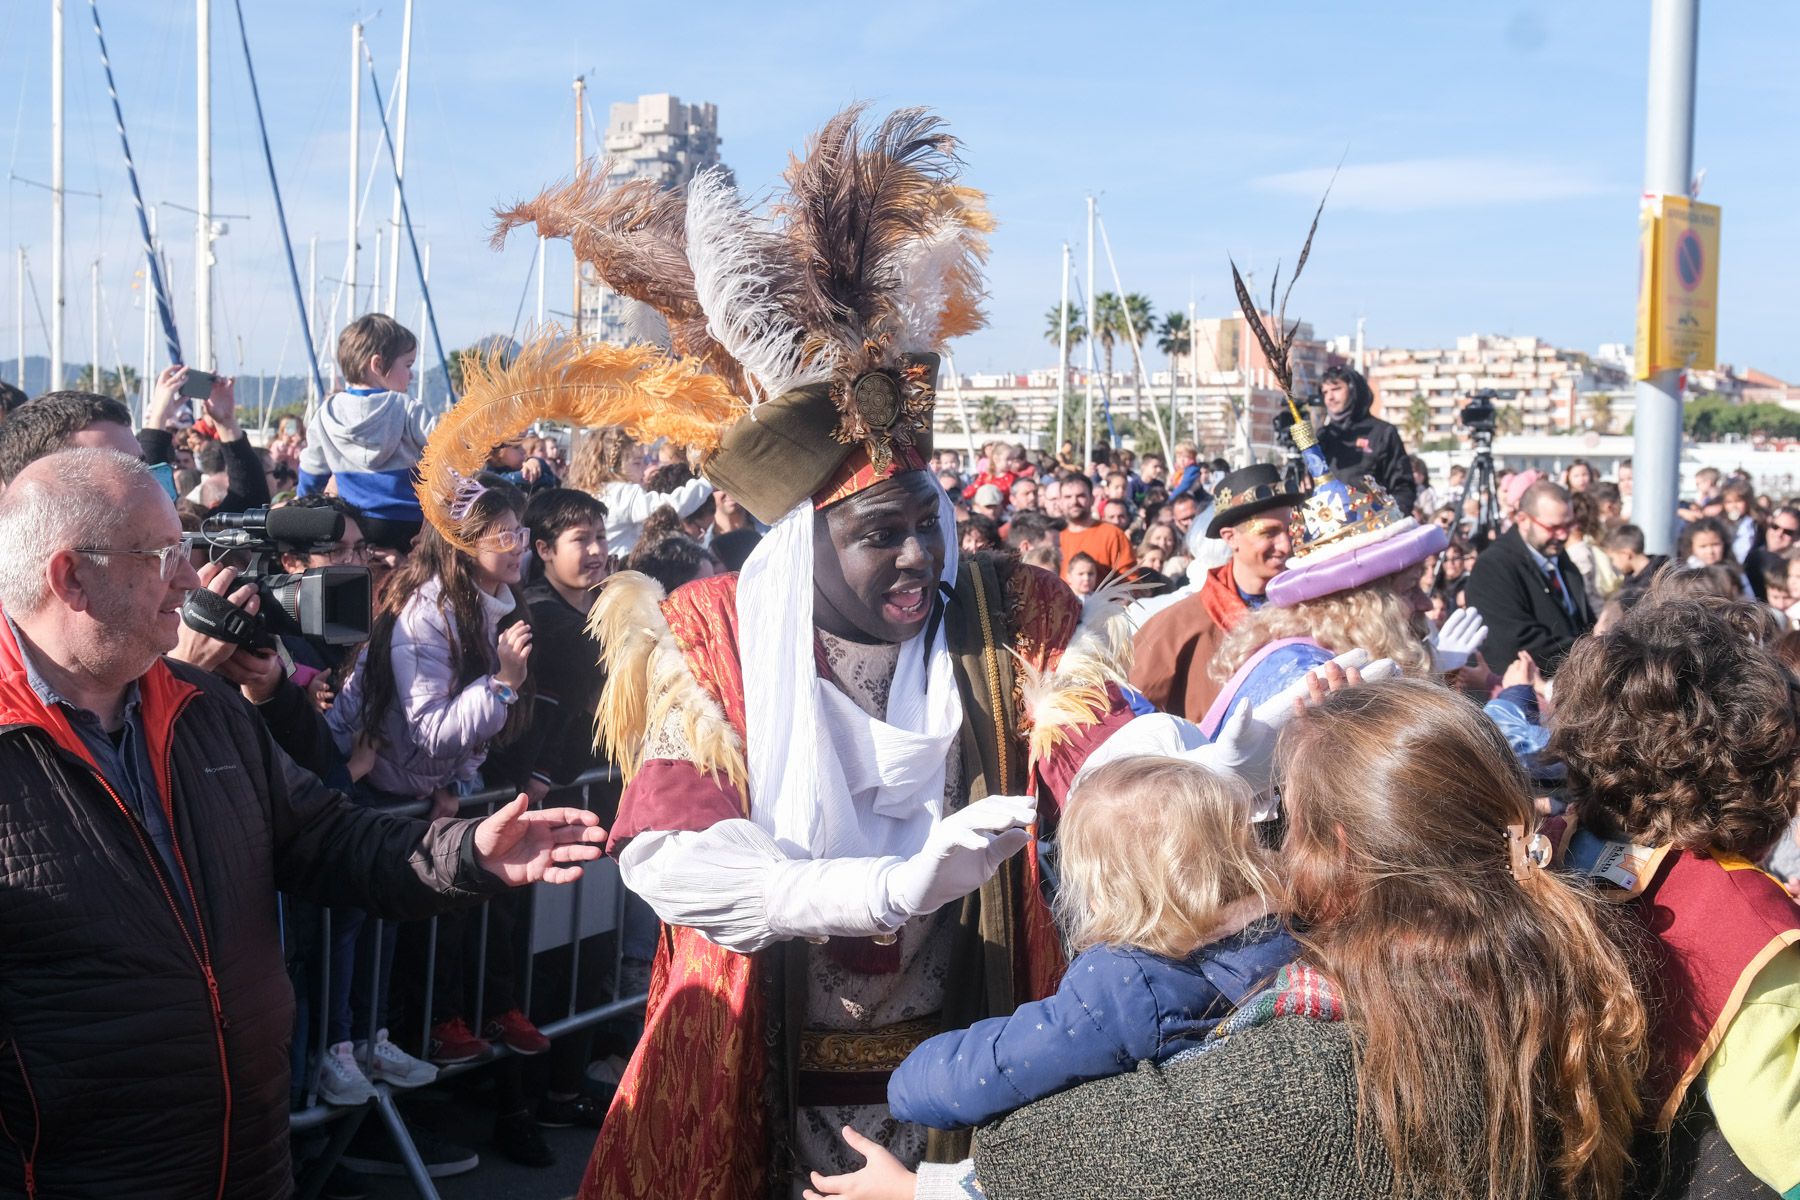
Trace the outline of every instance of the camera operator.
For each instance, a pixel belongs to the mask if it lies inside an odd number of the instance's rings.
[[[1407,453],[1398,430],[1391,424],[1370,415],[1373,397],[1364,375],[1347,366],[1333,366],[1322,375],[1322,396],[1328,419],[1317,430],[1318,443],[1328,462],[1342,478],[1367,477],[1387,490],[1403,513],[1413,514],[1418,494]]]

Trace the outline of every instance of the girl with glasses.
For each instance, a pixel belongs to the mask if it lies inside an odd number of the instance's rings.
[[[367,802],[387,805],[429,801],[432,819],[457,815],[459,795],[476,789],[490,746],[506,745],[524,735],[532,716],[527,674],[532,635],[520,589],[527,536],[521,525],[524,496],[494,476],[468,481],[453,510],[462,512],[456,531],[460,548],[428,524],[381,594],[368,647],[327,718],[339,750],[347,755],[358,745],[373,749],[373,765],[357,787]],[[434,985],[433,1029],[426,1055],[441,1064],[486,1056],[491,1045],[473,1033],[461,1012],[463,947],[470,922],[449,916],[439,922]],[[372,1011],[354,1017],[354,1030],[360,1039],[375,1031],[371,1047],[359,1054],[364,1071],[402,1086],[417,1086],[435,1077],[435,1068],[399,1051],[385,1038],[385,978],[359,991]],[[489,986],[490,1015],[508,1029],[525,1022],[510,998]],[[358,972],[367,972],[375,947],[366,946],[357,952]],[[393,947],[381,946],[384,977]]]

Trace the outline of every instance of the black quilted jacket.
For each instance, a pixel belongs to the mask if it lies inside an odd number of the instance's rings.
[[[420,917],[503,886],[474,863],[470,822],[401,820],[353,806],[276,750],[255,712],[225,682],[187,667],[160,662],[140,681],[148,745],[198,915],[187,920],[139,822],[105,784],[61,712],[45,710],[25,680],[11,638],[0,623],[0,1138],[0,1196],[265,1199],[290,1192],[287,1115],[293,996],[283,965],[276,891],[398,918]]]

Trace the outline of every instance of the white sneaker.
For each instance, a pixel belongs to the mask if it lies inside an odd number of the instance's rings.
[[[369,1043],[357,1043],[355,1057],[367,1067],[370,1078],[387,1082],[392,1086],[400,1088],[416,1088],[432,1083],[437,1079],[439,1069],[430,1063],[407,1054],[388,1039],[388,1030],[384,1028],[377,1031],[372,1049]]]
[[[375,1089],[359,1067],[349,1041],[331,1045],[320,1062],[317,1080],[317,1091],[320,1099],[325,1103],[338,1106],[355,1106],[368,1103],[376,1097]]]

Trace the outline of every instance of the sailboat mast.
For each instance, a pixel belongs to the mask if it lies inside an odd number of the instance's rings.
[[[402,222],[402,187],[406,150],[410,80],[410,64],[412,37],[413,0],[406,0],[403,12],[402,43],[399,73],[394,152],[395,190],[392,206],[390,227],[394,232],[391,240],[387,290],[388,314],[398,319],[398,283],[401,243],[399,232]]]
[[[584,123],[584,109],[585,78],[577,75],[573,86],[575,102],[575,169],[579,173],[585,160]],[[573,331],[578,342],[582,337],[583,330],[581,263],[578,258],[573,261]]]
[[[16,317],[17,386],[23,391],[28,390],[25,378],[26,355],[25,340],[26,250],[20,245],[17,252]]]
[[[347,254],[344,276],[344,289],[348,296],[346,324],[358,314],[357,284],[358,280],[358,216],[360,181],[360,81],[363,29],[361,23],[354,23],[351,32],[352,60],[349,78],[351,83],[348,169]]]
[[[90,391],[104,394],[100,361],[100,261],[97,257],[90,266]]]
[[[1084,412],[1084,438],[1082,471],[1091,463],[1093,447],[1095,348],[1097,317],[1097,293],[1095,289],[1095,199],[1090,194],[1087,198],[1087,259],[1086,270],[1088,326],[1086,361],[1086,382]]]
[[[541,332],[545,319],[545,298],[546,290],[545,281],[546,247],[547,239],[540,235],[538,241],[536,314],[535,329]]]
[[[319,330],[317,300],[317,255],[318,237],[315,233],[309,240],[307,267],[307,297],[306,302],[309,332],[310,337]],[[307,385],[308,401],[318,400],[318,383],[315,377],[309,375]]]
[[[1057,406],[1055,419],[1056,445],[1052,449],[1053,454],[1059,452],[1065,436],[1065,413],[1068,389],[1070,321],[1069,304],[1069,294],[1071,255],[1069,244],[1065,241],[1062,245],[1061,258],[1061,306],[1059,311],[1060,340]]]
[[[211,0],[196,0],[197,54],[197,196],[195,281],[196,349],[192,365],[202,370],[213,370],[214,364],[212,306],[213,258],[212,249],[212,181],[210,36],[211,28],[210,16]]]
[[[53,0],[52,5],[52,266],[52,299],[49,391],[59,389],[64,385],[65,253],[64,103],[65,89],[64,57],[64,0]]]

